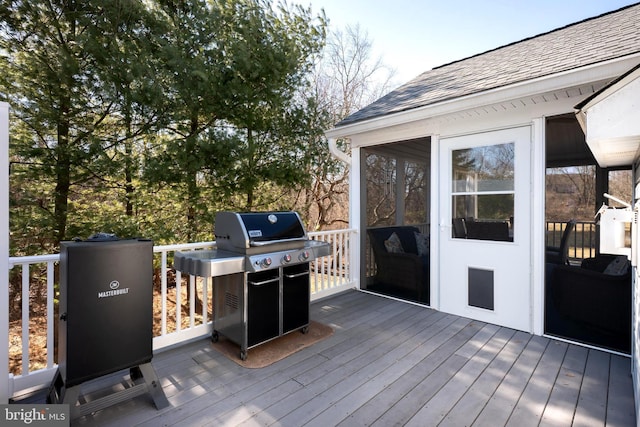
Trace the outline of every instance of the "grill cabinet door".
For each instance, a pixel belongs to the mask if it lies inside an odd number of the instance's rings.
[[[309,263],[300,264],[283,268],[283,334],[305,326],[309,325],[310,284],[309,281]]]
[[[262,272],[248,274],[247,284],[248,288],[248,300],[247,304],[248,312],[247,337],[248,347],[250,347],[277,337],[280,335],[280,323],[279,319],[280,305],[280,283],[279,268]]]

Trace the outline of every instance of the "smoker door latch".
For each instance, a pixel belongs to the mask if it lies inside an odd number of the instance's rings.
[[[66,312],[60,315],[60,320],[65,321],[67,320],[67,314]]]

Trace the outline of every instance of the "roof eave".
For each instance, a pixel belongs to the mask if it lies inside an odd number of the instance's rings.
[[[640,63],[630,70],[575,106],[575,114],[586,136],[586,142],[598,163],[602,167],[628,166],[637,161],[640,156],[640,126],[635,118],[637,114],[634,105],[637,101],[640,88]]]
[[[640,60],[640,53],[635,54],[550,75],[453,99],[443,101],[408,110],[372,118],[341,126],[335,127],[324,133],[329,138],[340,139],[393,126],[455,113],[501,102],[529,97],[538,94],[568,88],[587,83],[616,78],[627,71]]]

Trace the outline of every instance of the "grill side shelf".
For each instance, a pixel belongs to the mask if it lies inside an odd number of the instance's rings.
[[[245,256],[213,249],[212,250],[176,252],[174,255],[174,268],[182,273],[204,277],[212,277],[244,272],[245,268]]]

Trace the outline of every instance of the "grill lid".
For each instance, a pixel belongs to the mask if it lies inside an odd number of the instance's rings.
[[[296,212],[277,212],[275,213],[243,213],[239,214],[251,242],[267,242],[276,240],[284,240],[305,238],[306,234],[299,217]]]
[[[299,215],[295,212],[254,212],[250,213],[218,212],[216,216],[215,230],[216,240],[218,248],[228,250],[244,250],[254,247],[263,247],[280,243],[302,241],[307,240],[307,235]]]

